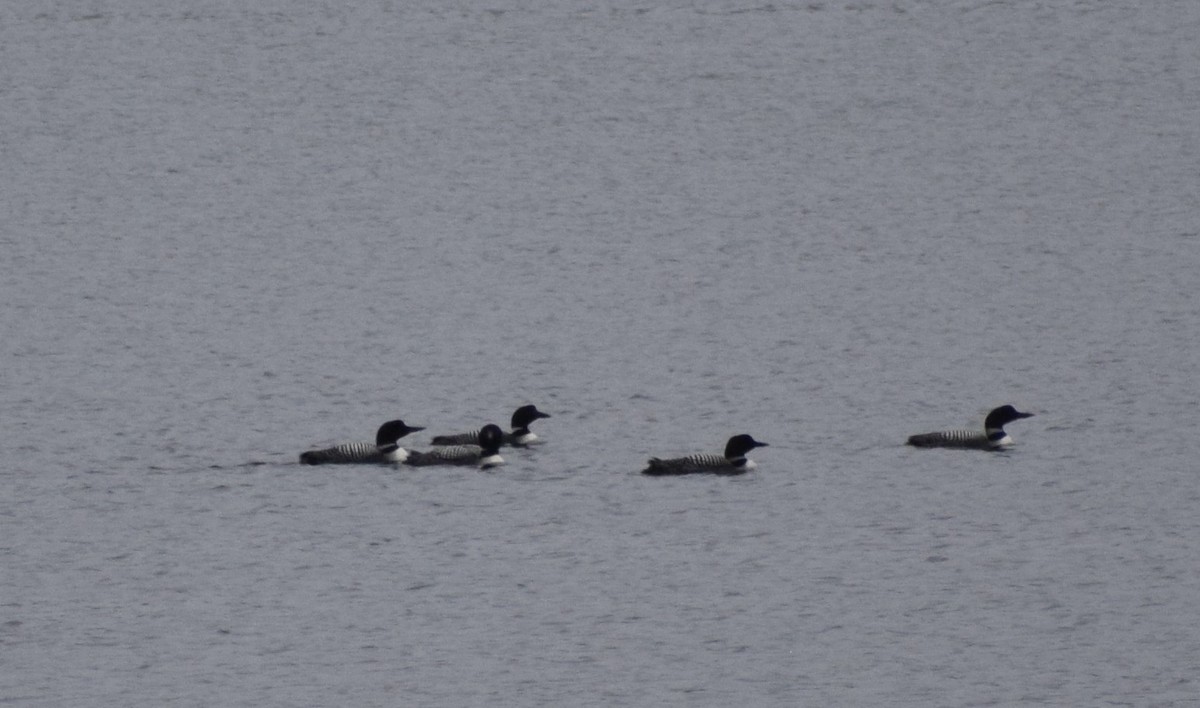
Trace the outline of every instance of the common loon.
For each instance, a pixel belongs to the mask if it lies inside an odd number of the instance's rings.
[[[1000,449],[1013,444],[1013,440],[1004,430],[1005,425],[1015,420],[1032,417],[1033,414],[1020,412],[1010,405],[1004,405],[994,409],[986,416],[983,431],[973,430],[952,430],[913,435],[908,438],[907,444],[918,447],[940,447],[994,450]]]
[[[529,425],[539,418],[551,418],[549,414],[540,411],[533,405],[524,405],[515,410],[511,419],[512,431],[504,434],[502,444],[517,447],[522,447],[540,442],[539,436],[529,431]],[[479,445],[479,431],[440,436],[435,436],[430,443],[435,446],[456,445]]]
[[[313,465],[322,464],[380,463],[401,463],[408,457],[408,452],[396,443],[399,439],[413,432],[423,430],[423,427],[408,426],[401,420],[393,420],[385,423],[378,429],[375,444],[363,442],[346,443],[325,449],[308,451],[300,454],[300,463]]]
[[[426,452],[411,451],[404,463],[413,466],[452,465],[467,466],[477,466],[484,470],[506,463],[498,452],[503,440],[503,432],[496,424],[487,424],[478,432],[479,444],[468,444],[438,447]]]
[[[651,458],[646,469],[642,473],[646,475],[659,476],[704,473],[727,475],[739,475],[756,468],[756,464],[744,456],[751,450],[758,447],[767,447],[768,443],[756,441],[748,434],[734,435],[728,440],[723,456],[703,453],[680,458],[668,459]]]

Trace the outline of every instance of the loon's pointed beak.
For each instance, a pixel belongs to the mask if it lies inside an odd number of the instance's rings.
[[[1018,418],[1025,418],[1034,417],[1034,414],[1030,413],[1023,413],[1019,412],[1018,414]]]
[[[756,441],[755,446],[758,447],[765,447],[769,446],[769,444],[765,442]]]
[[[413,432],[421,431],[427,428],[424,427],[414,426],[407,426],[410,433]]]

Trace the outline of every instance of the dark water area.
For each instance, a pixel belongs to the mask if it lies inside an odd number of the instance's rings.
[[[65,4],[0,10],[0,244],[6,460],[0,467],[0,702],[16,706],[303,705],[1009,705],[1194,705],[1200,653],[1195,419],[1200,381],[1196,167],[1200,162],[1200,7],[1174,2],[1125,7],[1085,2],[1037,8],[1014,2],[732,4],[725,2],[573,7],[199,3],[184,10],[124,0],[87,13]],[[553,416],[534,425],[544,445],[507,452],[499,470],[299,466],[301,450],[370,437],[390,417],[428,428],[404,440],[419,450],[432,436],[501,422],[528,401]],[[768,442],[745,477],[650,479],[637,474],[648,457],[716,451],[741,431]],[[1017,445],[1000,454],[905,448],[909,433],[980,425],[985,411],[1004,402],[1036,414],[1009,427]]]

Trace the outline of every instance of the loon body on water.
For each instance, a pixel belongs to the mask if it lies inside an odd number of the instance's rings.
[[[512,430],[508,433],[503,434],[502,444],[517,447],[522,447],[540,442],[539,436],[529,431],[529,425],[536,420],[542,418],[551,418],[549,414],[540,411],[533,405],[524,405],[515,410],[511,419]],[[432,439],[431,444],[436,446],[479,445],[480,430],[473,432],[436,436]]]
[[[769,446],[764,442],[755,441],[748,433],[732,436],[728,441],[723,456],[705,453],[670,459],[650,458],[647,468],[641,472],[646,475],[657,476],[678,475],[704,473],[726,475],[735,475],[742,474],[756,468],[756,464],[745,455],[754,448]]]
[[[484,470],[506,463],[498,452],[503,440],[503,432],[496,424],[487,424],[478,433],[479,444],[466,444],[438,447],[426,452],[411,451],[403,463],[413,466],[454,465],[461,466],[477,466]]]
[[[401,420],[393,420],[385,423],[378,429],[375,444],[363,442],[347,443],[324,449],[304,452],[300,456],[300,463],[305,464],[391,464],[403,462],[408,457],[408,452],[399,446],[397,441],[410,433],[423,430],[423,427],[408,426]]]
[[[973,430],[952,430],[913,435],[908,438],[907,444],[916,447],[940,447],[991,450],[998,450],[1013,444],[1013,440],[1004,429],[1005,425],[1015,420],[1032,417],[1033,414],[1020,412],[1010,405],[1005,405],[994,409],[986,416],[983,431]]]

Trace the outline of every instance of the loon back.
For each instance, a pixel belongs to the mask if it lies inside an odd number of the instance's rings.
[[[413,466],[460,465],[473,465],[478,464],[482,456],[482,448],[477,445],[453,445],[451,446],[437,447],[426,452],[414,451],[410,452],[405,464]]]
[[[479,442],[479,431],[449,435],[435,436],[430,443],[435,446],[454,446],[473,445],[477,446]]]
[[[320,450],[308,451],[301,454],[300,459],[301,464],[317,465],[322,464],[378,464],[403,462],[407,451],[394,444],[381,448],[374,444],[362,442],[341,444],[333,447]]]
[[[706,473],[724,475],[738,475],[747,472],[756,467],[755,463],[743,457],[733,460],[714,454],[700,453],[679,458],[663,459],[653,457],[649,459],[647,468],[642,471],[643,475],[656,476],[662,476]]]
[[[993,449],[1003,446],[1002,437],[994,441],[984,432],[964,429],[942,431],[913,435],[908,438],[907,444],[916,447],[940,447],[974,449]]]
[[[479,445],[480,430],[471,432],[449,435],[435,436],[431,441],[432,446],[448,446]],[[524,447],[538,440],[537,436],[526,429],[524,433],[513,432],[503,433],[501,444],[514,447]]]

